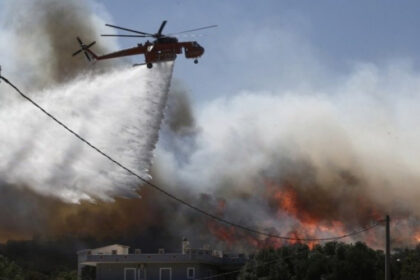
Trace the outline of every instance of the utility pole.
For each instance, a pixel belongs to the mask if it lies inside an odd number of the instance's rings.
[[[385,219],[386,225],[386,242],[385,261],[385,280],[391,280],[390,258],[390,216],[388,215],[387,214]]]

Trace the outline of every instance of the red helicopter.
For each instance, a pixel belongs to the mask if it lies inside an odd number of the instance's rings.
[[[83,52],[88,60],[89,62],[93,59],[98,60],[109,59],[119,57],[141,54],[145,54],[145,63],[136,65],[142,65],[146,64],[148,68],[152,68],[154,63],[164,61],[172,61],[176,59],[177,54],[181,54],[184,48],[185,57],[193,59],[196,65],[198,62],[198,58],[202,56],[204,52],[204,48],[195,41],[183,42],[179,42],[177,38],[172,36],[174,35],[201,30],[215,27],[218,25],[213,25],[184,31],[167,35],[161,34],[167,22],[165,19],[162,23],[157,33],[148,33],[134,30],[113,25],[107,24],[105,25],[107,26],[126,31],[136,33],[136,35],[110,35],[106,34],[100,36],[115,37],[138,37],[143,38],[150,37],[156,39],[152,42],[147,41],[143,44],[139,44],[133,48],[125,49],[115,52],[99,56],[89,49],[97,42],[93,42],[86,46],[78,36],[77,40],[81,48],[72,55],[73,56]]]

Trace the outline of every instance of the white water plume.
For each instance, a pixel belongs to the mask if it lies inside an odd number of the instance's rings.
[[[150,70],[145,67],[130,68],[125,70],[118,70],[91,77],[81,77],[67,84],[39,92],[27,92],[35,101],[84,138],[115,159],[146,178],[150,167],[172,75],[173,63],[160,63]],[[133,195],[140,182],[135,178],[96,152],[58,125],[32,105],[1,83],[0,87],[2,94],[15,95],[4,99],[0,107],[0,177],[7,183],[26,186],[41,194],[55,196],[69,202],[98,199],[109,200],[115,195],[126,196]]]

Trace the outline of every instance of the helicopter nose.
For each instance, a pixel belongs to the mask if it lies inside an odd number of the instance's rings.
[[[196,51],[197,49],[197,53],[199,53],[199,57],[200,56],[204,54],[204,49],[201,45],[197,44]]]

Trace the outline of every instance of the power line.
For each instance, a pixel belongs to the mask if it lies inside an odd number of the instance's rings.
[[[220,223],[241,229],[250,233],[266,236],[268,237],[291,241],[302,241],[306,242],[315,241],[319,241],[338,240],[367,231],[379,225],[383,221],[381,220],[371,225],[349,233],[338,236],[326,238],[299,238],[279,235],[258,230],[239,224],[230,221],[208,212],[180,198],[160,187],[156,184],[150,181],[145,179],[107,154],[84,138],[39,105],[33,100],[22,92],[16,86],[3,76],[0,76],[0,78],[8,84],[19,93],[22,97],[28,101],[59,125],[72,134],[81,141],[110,161],[141,181],[146,184],[170,198],[185,206]]]

